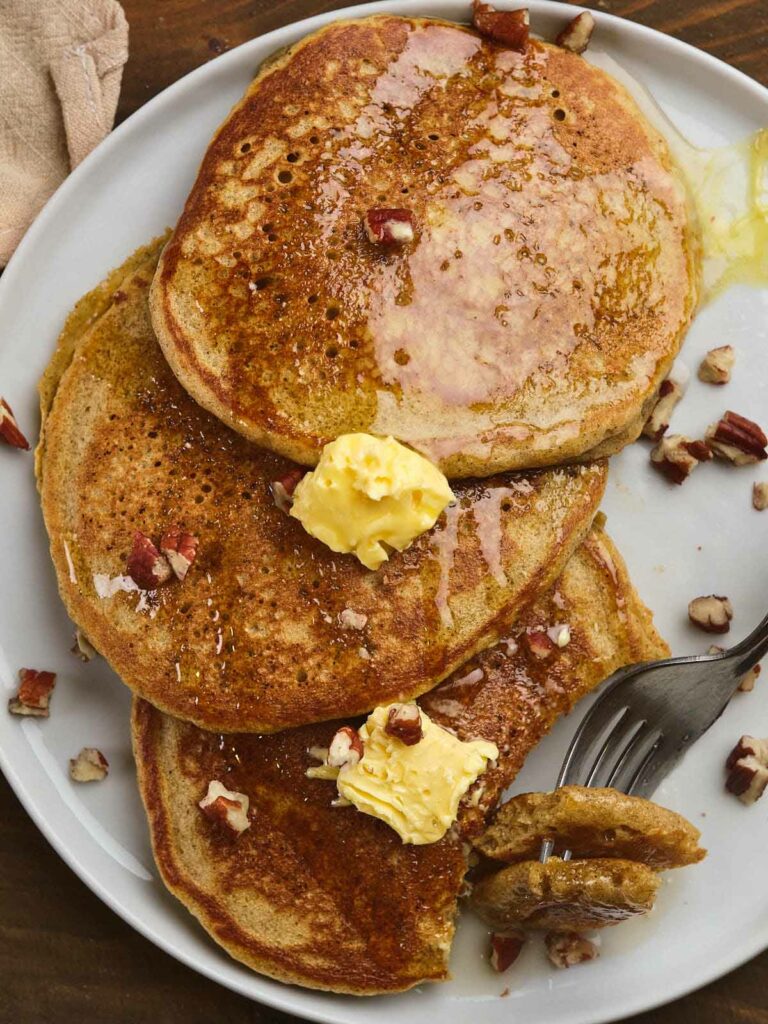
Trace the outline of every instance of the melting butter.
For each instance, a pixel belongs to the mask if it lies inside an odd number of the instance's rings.
[[[424,457],[390,437],[382,438],[363,433],[345,434],[325,446],[316,469],[304,476],[296,488],[290,514],[299,520],[307,531],[336,552],[353,553],[369,569],[377,569],[388,557],[389,549],[403,550],[419,535],[432,527],[454,496],[444,475]]]
[[[365,753],[359,762],[339,769],[323,764],[309,768],[306,773],[309,778],[336,779],[339,796],[362,812],[380,819],[396,831],[404,843],[418,845],[433,843],[442,838],[456,819],[460,801],[474,782],[499,755],[497,745],[485,740],[462,741],[435,723],[421,710],[422,739],[410,746],[385,731],[391,706],[375,708],[359,731]],[[311,752],[319,760],[325,752],[314,748]]]
[[[706,149],[693,146],[671,121],[645,87],[607,54],[596,52],[589,54],[590,62],[606,71],[628,90],[644,114],[665,139],[686,183],[698,223],[701,245],[702,299],[707,302],[733,283],[768,287],[768,128],[762,129],[738,143]]]

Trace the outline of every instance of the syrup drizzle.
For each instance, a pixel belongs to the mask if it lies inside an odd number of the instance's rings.
[[[458,524],[463,509],[457,504],[448,507],[445,512],[445,524],[441,530],[435,531],[432,540],[431,547],[436,553],[439,565],[440,575],[435,598],[441,621],[446,628],[452,628],[454,623],[453,616],[449,606],[450,586],[450,574],[453,567],[454,557],[458,542]]]
[[[490,490],[484,495],[476,500],[473,505],[473,513],[477,526],[477,533],[484,559],[493,578],[502,587],[507,585],[508,581],[502,566],[501,551],[502,527],[502,504],[512,492],[507,488],[496,487]]]

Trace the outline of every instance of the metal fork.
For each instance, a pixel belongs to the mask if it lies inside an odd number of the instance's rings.
[[[588,711],[576,732],[564,759],[556,785],[608,786],[629,794],[648,798],[687,751],[720,717],[744,675],[768,652],[768,618],[767,614],[754,631],[732,649],[719,653],[673,658],[637,664],[619,670],[609,677],[600,696]],[[546,861],[553,851],[552,839],[542,843],[541,860]],[[565,851],[564,858],[569,859],[571,851]]]

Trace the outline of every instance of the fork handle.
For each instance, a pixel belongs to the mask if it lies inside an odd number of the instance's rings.
[[[768,615],[766,615],[757,627],[742,641],[732,649],[729,653],[740,658],[736,668],[737,673],[740,677],[754,667],[768,651]]]

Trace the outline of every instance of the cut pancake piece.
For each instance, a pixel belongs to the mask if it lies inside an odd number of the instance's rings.
[[[700,832],[682,816],[645,799],[626,795],[614,789],[567,786],[550,793],[524,793],[512,798],[500,808],[491,826],[474,844],[487,857],[510,862],[529,859],[538,855],[543,840],[553,840],[556,851],[571,850],[580,858],[618,858],[641,862],[658,871],[698,863],[707,853],[699,846]]]
[[[245,436],[301,463],[314,466],[325,443],[346,432],[391,434],[430,457],[452,478],[558,463],[615,451],[639,435],[642,409],[665,377],[691,318],[696,299],[697,245],[689,224],[685,189],[662,140],[621,85],[578,55],[535,40],[520,54],[454,23],[383,15],[326,25],[265,66],[213,138],[152,287],[152,314],[158,338],[176,375],[197,401]],[[408,209],[415,238],[402,244],[376,245],[365,236],[366,214],[380,208]]]
[[[419,702],[432,718],[464,740],[484,738],[497,743],[501,755],[469,791],[460,806],[457,827],[437,844],[407,847],[387,825],[350,807],[335,807],[336,783],[306,778],[305,771],[319,762],[308,751],[327,747],[337,727],[348,722],[323,723],[270,736],[216,735],[166,716],[140,700],[134,703],[133,734],[139,781],[148,816],[155,857],[165,883],[230,954],[262,973],[297,984],[360,994],[391,991],[446,977],[454,917],[466,867],[467,837],[477,833],[528,754],[557,718],[608,674],[630,661],[660,656],[668,652],[629,582],[623,564],[603,531],[594,527],[551,591],[522,616],[518,634],[568,619],[571,642],[543,663],[524,642],[505,642],[477,657]],[[213,778],[250,798],[252,826],[236,840],[211,828],[196,806]]]
[[[550,586],[590,526],[607,478],[604,463],[463,482],[454,488],[457,500],[429,532],[373,573],[351,556],[334,554],[276,506],[269,488],[293,467],[283,459],[257,448],[196,405],[171,374],[152,331],[146,299],[159,247],[120,283],[119,298],[81,336],[45,419],[40,467],[43,510],[62,597],[73,620],[135,692],[168,713],[220,731],[269,732],[316,721],[364,713],[377,705],[412,698],[428,690],[474,654],[507,633],[525,605]],[[135,530],[157,540],[176,522],[200,540],[196,559],[186,578],[145,593],[124,573]]]
[[[610,926],[651,911],[660,882],[659,875],[645,865],[620,859],[564,860],[552,856],[547,862],[525,861],[509,866],[479,881],[472,891],[472,906],[494,931],[502,933],[520,928],[561,932],[576,932]]]

